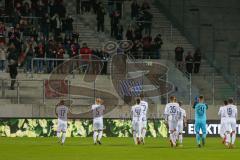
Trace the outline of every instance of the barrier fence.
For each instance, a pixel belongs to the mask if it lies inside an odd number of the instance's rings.
[[[6,79],[1,79],[1,99],[6,99],[11,100],[12,103],[37,103],[44,104],[49,103],[53,99],[58,100],[59,98],[72,99],[84,99],[86,105],[92,104],[97,96],[106,98],[109,104],[116,105],[127,103],[128,104],[132,104],[135,97],[139,96],[140,93],[144,91],[150,97],[153,104],[166,104],[170,95],[176,95],[181,102],[182,100],[184,104],[192,104],[194,97],[201,94],[205,96],[205,101],[209,104],[221,105],[226,98],[233,97],[236,103],[239,104],[240,84],[240,75],[232,75],[230,83],[219,74],[203,72],[190,74],[186,73],[184,69],[180,70],[177,69],[174,64],[169,63],[169,61],[148,59],[136,59],[126,58],[125,54],[120,54],[108,60],[91,59],[49,59],[33,58],[31,63],[32,67],[31,78],[26,80],[22,79],[17,79],[16,81],[15,90],[9,90],[10,82],[12,80]],[[44,66],[48,67],[50,62],[55,64],[50,74],[45,74],[46,72],[35,74],[33,64],[43,60],[47,64]]]

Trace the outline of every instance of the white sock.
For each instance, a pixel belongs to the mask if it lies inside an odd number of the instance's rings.
[[[102,137],[103,133],[103,131],[99,131],[98,136],[98,140],[100,141]]]
[[[146,133],[146,129],[144,127],[142,131],[142,135],[143,141],[145,139]]]
[[[170,140],[172,141],[173,145],[176,145],[174,138],[175,140],[174,135],[174,133],[170,133]]]
[[[178,138],[180,139],[178,139],[180,144],[182,144],[183,140],[183,135],[181,134],[179,134]]]
[[[95,144],[97,140],[98,132],[97,131],[94,131],[93,138]]]
[[[62,143],[64,143],[66,138],[66,133],[64,131],[62,134]]]
[[[60,132],[57,132],[57,137],[60,138],[61,138],[61,136]]]
[[[231,137],[230,133],[226,133],[226,143],[228,143],[228,145],[231,141]]]
[[[136,133],[137,132],[133,131],[133,135],[134,143],[137,144],[137,140]]]
[[[236,137],[236,133],[234,132],[232,132],[232,142],[230,143],[235,144]]]

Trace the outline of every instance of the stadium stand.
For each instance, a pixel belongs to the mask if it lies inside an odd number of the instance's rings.
[[[63,16],[69,17],[61,22],[66,28],[66,23],[70,21],[69,30],[58,31],[58,27],[52,29],[53,34],[49,34],[50,42],[45,40],[40,33],[38,38],[33,39],[23,36],[22,42],[27,42],[26,46],[30,46],[31,39],[36,46],[39,54],[43,43],[35,42],[39,38],[47,44],[44,48],[47,58],[58,58],[62,59],[59,64],[66,59],[73,57],[75,53],[81,52],[84,43],[88,44],[83,48],[89,52],[88,54],[100,55],[103,60],[108,61],[107,66],[107,71],[97,79],[95,83],[85,83],[81,81],[83,77],[83,71],[75,70],[66,78],[71,80],[71,85],[78,85],[87,86],[91,88],[108,91],[120,99],[119,105],[120,107],[109,113],[109,117],[127,117],[128,108],[117,94],[116,88],[109,84],[111,78],[109,74],[112,69],[110,63],[112,59],[105,55],[104,45],[111,41],[120,46],[121,39],[125,39],[127,29],[130,25],[135,27],[134,33],[138,27],[144,25],[142,35],[148,41],[148,33],[151,32],[151,40],[160,34],[162,43],[159,52],[152,48],[157,43],[153,40],[150,44],[150,49],[144,46],[141,55],[134,55],[133,49],[125,53],[129,55],[128,60],[129,63],[137,62],[131,57],[134,57],[142,63],[150,64],[156,62],[167,66],[168,70],[163,80],[171,82],[174,86],[171,93],[163,96],[159,102],[153,98],[150,112],[153,118],[155,113],[160,113],[162,108],[160,105],[165,103],[169,95],[174,94],[186,104],[190,104],[191,100],[195,96],[199,94],[205,95],[208,104],[221,104],[223,99],[237,95],[234,87],[216,66],[212,65],[206,55],[209,52],[201,46],[203,57],[201,61],[200,72],[192,75],[186,73],[184,62],[183,68],[179,69],[175,67],[175,55],[174,51],[177,46],[184,47],[184,58],[189,50],[192,54],[199,46],[189,39],[174,22],[174,21],[166,10],[166,4],[162,1],[148,1],[150,9],[146,14],[142,11],[143,16],[147,14],[151,14],[149,21],[151,21],[151,31],[147,30],[145,35],[146,19],[131,19],[131,7],[132,1],[125,1],[122,3],[122,10],[118,12],[121,16],[120,23],[123,28],[122,34],[121,29],[114,31],[114,35],[111,37],[111,20],[107,0],[101,1],[106,11],[105,20],[105,32],[97,32],[97,26],[96,15],[93,11],[76,14],[75,8],[77,7],[76,1],[63,1],[63,5],[59,5],[65,8],[66,12]],[[45,115],[49,116],[53,116],[53,106],[60,97],[48,98],[44,80],[49,78],[49,74],[53,69],[52,65],[58,65],[57,60],[53,63],[49,60],[44,62],[44,59],[35,59],[31,65],[31,55],[30,60],[26,63],[29,65],[21,65],[19,70],[20,74],[18,75],[15,90],[8,90],[10,83],[8,73],[1,73],[1,88],[2,96],[0,102],[6,106],[10,104],[26,104],[27,109],[31,108],[35,111],[29,116],[41,116]],[[80,108],[77,104],[75,108],[77,112],[87,111],[87,107],[95,100],[86,96],[78,96],[74,95],[69,99],[74,99],[76,104],[82,103]],[[12,19],[7,18],[2,18],[3,25],[5,25],[6,31],[10,31]],[[33,26],[30,37],[34,37],[35,27],[40,21],[31,19],[29,22]],[[54,51],[60,55],[51,57],[47,53],[47,49],[51,48],[49,52]],[[73,40],[63,39],[68,34],[73,35]],[[56,19],[56,26],[59,22],[53,13],[49,13]],[[133,78],[135,73],[131,73],[128,76]],[[192,115],[190,107],[187,114]],[[56,7],[62,1],[56,1]],[[91,93],[96,98],[94,89]],[[40,55],[36,58],[44,58],[44,56]],[[115,37],[115,32],[121,35]],[[44,29],[42,25],[41,28],[35,28],[42,30]],[[66,42],[61,44],[58,41]],[[140,5],[144,1],[139,1]],[[142,70],[138,69],[139,73]]]

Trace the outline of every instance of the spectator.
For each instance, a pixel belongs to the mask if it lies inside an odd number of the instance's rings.
[[[52,72],[53,69],[55,65],[55,61],[51,59],[55,59],[56,57],[57,48],[56,45],[55,45],[53,40],[49,40],[47,45],[46,48],[46,57],[50,59],[50,60],[47,61],[47,71],[48,73]]]
[[[73,18],[70,16],[68,16],[64,22],[64,27],[63,28],[65,32],[65,38],[68,39],[72,39],[73,29]]]
[[[5,34],[6,30],[5,25],[4,23],[0,21],[0,36],[5,38]]]
[[[137,2],[137,0],[134,0],[131,5],[131,15],[132,19],[134,19],[138,17],[139,12],[139,8],[140,8]]]
[[[112,0],[108,0],[108,10],[109,16],[114,10],[114,1]]]
[[[38,60],[37,61],[37,73],[42,73],[43,71],[43,67],[44,59],[43,58],[45,58],[45,47],[43,43],[41,41],[35,49],[37,59],[38,58],[42,58]]]
[[[144,13],[144,24],[145,34],[151,35],[152,21],[153,16],[150,12],[145,10]]]
[[[151,53],[152,49],[151,51],[152,43],[151,45],[152,41],[152,37],[148,35],[147,35],[143,38],[142,42],[143,40],[143,58],[146,59],[150,57],[151,55]]]
[[[126,36],[127,40],[133,41],[134,39],[134,30],[131,24],[130,26],[129,24],[128,29],[126,33]]]
[[[5,64],[7,53],[7,51],[5,46],[3,42],[0,42],[0,70],[3,71],[5,70],[5,66],[6,62]]]
[[[142,4],[142,5],[141,9],[144,10],[150,9],[150,6],[148,1],[146,0],[144,0]]]
[[[154,39],[154,47],[156,55],[156,56],[153,57],[157,59],[161,58],[160,51],[161,47],[163,44],[162,37],[161,39],[161,34],[158,34]]]
[[[134,31],[135,39],[136,40],[141,40],[142,38],[142,33],[141,28],[137,26]]]
[[[81,8],[82,14],[88,12],[90,12],[91,9],[90,0],[81,0]]]
[[[82,72],[85,72],[86,71],[89,64],[89,61],[92,55],[93,54],[91,49],[87,46],[87,43],[83,43],[83,46],[80,50],[80,55],[82,59],[81,63],[80,61],[80,66],[82,66]]]
[[[177,68],[181,70],[183,69],[183,63],[182,65],[183,61],[183,55],[184,51],[183,47],[179,46],[178,45],[175,49],[175,63]]]
[[[56,58],[58,59],[57,62],[57,72],[60,73],[64,73],[64,69],[62,63],[63,65],[64,60],[62,59],[64,59],[65,51],[61,43],[59,43],[58,48],[58,50],[56,54]]]
[[[193,57],[191,52],[189,51],[187,56],[185,58],[186,67],[187,73],[192,74],[193,66]]]
[[[102,57],[101,57],[103,61],[103,68],[101,74],[107,74],[107,69],[109,57],[109,54],[103,51],[102,53]]]
[[[194,73],[199,73],[201,61],[201,52],[200,48],[197,48],[193,56],[194,66]]]
[[[30,6],[28,2],[25,2],[24,5],[21,10],[21,15],[24,16],[30,16],[30,11],[31,13],[30,8]]]
[[[97,12],[98,4],[97,5],[97,0],[91,0],[91,4],[93,9],[93,11],[96,15]],[[110,11],[110,13],[111,13],[111,12]]]
[[[104,32],[104,22],[105,10],[101,2],[99,2],[99,5],[97,11],[97,31],[100,32],[100,31]]]
[[[35,49],[37,45],[36,44],[36,43],[32,37],[30,40],[28,40],[24,48],[24,52],[26,56],[26,70],[27,72],[31,72],[32,68],[33,70],[32,65],[32,58],[36,57],[35,56]]]
[[[122,40],[123,38],[123,26],[119,23],[115,29],[115,36],[116,40]]]
[[[50,26],[51,22],[50,24],[51,20],[48,13],[45,13],[44,17],[41,19],[41,29],[43,33],[44,37],[46,37],[48,40],[49,36]]]
[[[123,4],[122,6],[123,2],[122,1],[124,0],[115,0],[116,2],[115,1],[116,6],[116,10],[119,12],[120,16],[121,19],[122,16],[122,8]]]
[[[18,55],[19,56],[15,46],[14,43],[11,43],[8,49],[8,53],[9,53],[7,58],[8,60],[9,71],[11,80],[11,84],[10,89],[13,90],[14,90],[14,86],[16,81],[17,74],[18,74],[17,70],[18,62],[17,64],[18,59]]]
[[[52,22],[52,27],[54,34],[54,38],[56,41],[59,37],[61,32],[62,25],[62,22],[58,14],[56,14],[51,18]]]
[[[82,0],[76,0],[76,13],[79,14],[80,14],[80,1]]]
[[[111,24],[111,37],[115,36],[114,35],[115,29],[116,29],[118,24],[119,24],[120,19],[120,15],[118,11],[113,11],[111,15],[110,16],[111,22],[110,20]]]
[[[83,46],[80,50],[80,54],[82,59],[89,60],[89,58],[90,58],[92,54],[92,50],[87,46],[87,43],[83,43]]]
[[[143,45],[141,41],[139,40],[135,40],[132,48],[132,53],[133,55],[136,59],[143,58]]]

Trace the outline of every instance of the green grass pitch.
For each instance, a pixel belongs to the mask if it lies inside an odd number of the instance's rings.
[[[220,138],[212,138],[208,137],[206,146],[203,148],[197,148],[195,142],[195,138],[184,138],[184,147],[174,149],[170,148],[169,144],[168,139],[158,138],[146,138],[146,144],[138,146],[134,145],[132,138],[103,138],[102,143],[103,141],[103,146],[94,146],[91,138],[67,138],[64,146],[59,145],[56,138],[5,138],[1,137],[0,140],[0,159],[3,160],[240,160],[240,143],[237,141],[235,149],[227,149],[219,142],[221,142]]]

